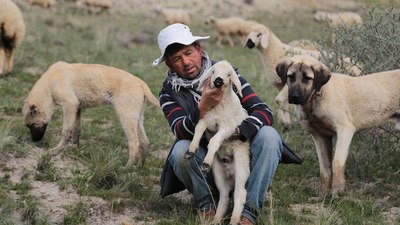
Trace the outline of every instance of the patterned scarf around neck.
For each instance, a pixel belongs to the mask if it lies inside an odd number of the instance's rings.
[[[168,73],[167,82],[171,84],[173,90],[178,92],[179,91],[181,87],[186,88],[190,90],[197,91],[197,88],[204,72],[206,70],[211,67],[212,63],[212,62],[209,56],[206,51],[203,50],[202,57],[202,66],[201,66],[199,75],[194,79],[190,80],[182,78],[176,73],[169,70]]]

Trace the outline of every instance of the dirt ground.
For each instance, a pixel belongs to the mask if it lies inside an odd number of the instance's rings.
[[[111,10],[111,14],[116,13],[124,14],[149,12],[148,13],[154,14],[154,9],[159,5],[167,7],[178,7],[187,9],[191,15],[205,16],[215,14],[236,15],[244,17],[250,17],[252,12],[256,10],[268,13],[281,13],[299,11],[310,8],[317,9],[327,9],[331,8],[342,9],[351,9],[357,7],[358,3],[352,0],[253,0],[253,4],[248,4],[241,0],[184,0],[180,1],[172,0],[114,0]],[[72,189],[60,190],[59,186],[55,183],[35,181],[31,181],[32,187],[31,194],[40,200],[40,209],[49,220],[56,224],[62,224],[62,221],[67,212],[64,205],[72,205],[80,200],[85,202],[90,207],[90,216],[88,224],[101,225],[133,224],[138,225],[145,224],[142,221],[134,221],[135,215],[140,214],[140,209],[133,206],[127,208],[120,214],[112,213],[107,204],[103,199],[96,197],[81,197]],[[2,155],[0,158],[12,172],[11,181],[17,183],[21,181],[23,175],[28,171],[35,171],[37,162],[44,150],[36,147],[29,156],[24,158],[14,158],[9,155]],[[65,158],[58,157],[59,162],[54,165],[62,165],[61,170],[65,171],[65,176],[78,166],[75,161]],[[182,192],[182,198],[185,199],[191,198],[186,192]],[[399,214],[400,209],[393,209],[393,214]],[[0,177],[4,175],[0,170]],[[296,210],[300,211],[296,205]],[[20,216],[15,215],[16,219]],[[152,224],[148,222],[146,224]]]

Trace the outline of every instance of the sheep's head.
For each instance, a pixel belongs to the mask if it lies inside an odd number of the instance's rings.
[[[235,86],[235,87],[238,92],[239,96],[241,96],[242,98],[241,85],[240,81],[238,77],[238,76],[230,63],[226,61],[221,61],[216,63],[206,71],[202,78],[198,89],[201,90],[204,86],[207,80],[210,78],[210,84],[212,88],[219,88],[223,86],[229,90],[228,88],[232,88],[231,85]]]
[[[265,49],[266,48],[268,47],[269,42],[269,38],[270,32],[268,28],[263,25],[259,24],[258,24],[251,26],[251,30],[246,39],[245,46],[251,49],[255,47],[259,47],[259,46]]]
[[[212,16],[210,16],[205,20],[205,24],[207,25],[211,25],[215,23],[216,18]]]
[[[317,11],[314,15],[314,20],[319,22],[322,21],[326,21],[327,19],[327,12],[319,11]]]

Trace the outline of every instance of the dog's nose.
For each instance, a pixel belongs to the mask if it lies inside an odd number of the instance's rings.
[[[45,124],[41,127],[36,127],[33,125],[28,126],[30,130],[31,136],[31,138],[33,142],[37,142],[41,140],[43,137],[45,133],[47,126],[47,124]]]
[[[292,104],[303,105],[306,101],[306,99],[300,94],[301,93],[297,91],[293,91],[289,93],[289,98],[288,100],[290,104]]]
[[[246,47],[247,47],[251,49],[255,47],[255,43],[250,39],[248,39],[246,43]]]
[[[218,77],[214,80],[213,84],[214,82],[214,86],[217,88],[220,88],[224,83],[222,78]]]
[[[292,104],[299,104],[299,97],[297,96],[290,96],[289,99],[289,103]]]
[[[299,104],[300,96],[299,92],[294,90],[290,92],[289,93],[289,103],[294,104]]]

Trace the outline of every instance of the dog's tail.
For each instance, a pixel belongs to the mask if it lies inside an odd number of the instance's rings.
[[[150,102],[154,105],[158,107],[160,107],[160,105],[159,101],[154,95],[151,91],[147,84],[143,82],[142,86],[144,93],[145,96],[148,100]]]

